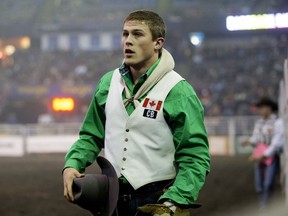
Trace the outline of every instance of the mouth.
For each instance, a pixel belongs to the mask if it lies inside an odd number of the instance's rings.
[[[124,51],[125,55],[131,55],[135,53],[133,50],[129,49],[125,49]]]

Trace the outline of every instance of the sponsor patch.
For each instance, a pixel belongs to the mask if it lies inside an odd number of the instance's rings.
[[[143,116],[148,118],[155,119],[156,119],[158,112],[154,110],[148,109],[144,109]]]

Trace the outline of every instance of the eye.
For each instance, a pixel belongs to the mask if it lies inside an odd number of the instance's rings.
[[[129,33],[127,32],[123,32],[122,35],[124,37],[128,37]]]
[[[132,34],[136,37],[137,37],[144,35],[140,32],[135,32]]]

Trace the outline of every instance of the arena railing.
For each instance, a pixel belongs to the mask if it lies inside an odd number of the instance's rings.
[[[18,125],[0,124],[0,156],[3,155],[12,156],[16,154],[15,156],[19,156],[32,153],[62,152],[66,152],[73,143],[77,140],[80,127],[81,127],[81,123],[53,123],[49,124],[32,124]],[[257,117],[253,116],[236,116],[232,117],[205,117],[205,124],[209,138],[210,147],[212,155],[227,155],[246,154],[251,152],[251,148],[242,146],[242,142],[249,137],[252,132],[255,121]]]

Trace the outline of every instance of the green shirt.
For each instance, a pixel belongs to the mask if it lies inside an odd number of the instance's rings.
[[[171,130],[175,147],[175,162],[179,169],[174,183],[159,199],[169,199],[177,203],[185,205],[192,204],[196,201],[200,190],[210,169],[210,156],[207,135],[204,124],[204,113],[203,108],[195,92],[192,87],[187,81],[184,80],[177,83],[169,93],[164,103],[164,117]],[[79,134],[79,138],[73,145],[65,157],[66,161],[65,168],[72,167],[80,172],[84,172],[86,167],[93,163],[102,148],[104,148],[105,126],[105,106],[112,77],[114,71],[111,71],[102,77],[98,84],[85,118]],[[133,81],[128,68],[124,64],[119,68],[120,72],[130,91],[131,96],[133,96],[153,71],[160,61],[158,59],[154,64],[139,80],[136,85],[133,85]],[[135,108],[132,102],[126,106],[127,113],[131,115]],[[140,100],[140,102],[147,96],[145,95]],[[125,90],[122,95],[125,99]]]

